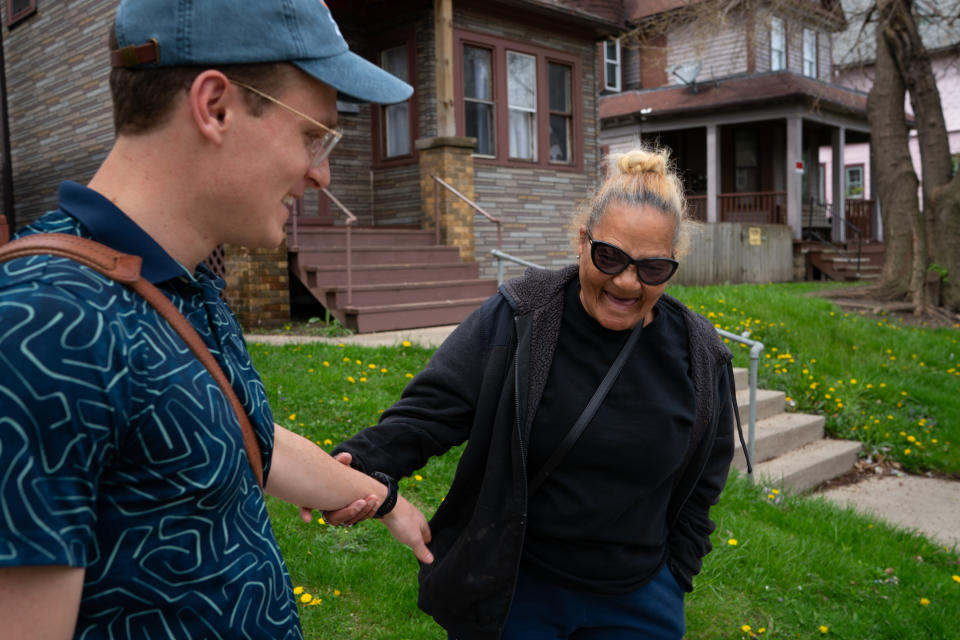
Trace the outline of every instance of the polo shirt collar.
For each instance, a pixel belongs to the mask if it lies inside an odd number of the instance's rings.
[[[190,271],[173,258],[148,234],[107,198],[92,189],[74,182],[66,181],[61,184],[59,191],[59,205],[61,210],[78,220],[87,228],[93,239],[118,251],[139,256],[142,260],[141,274],[144,279],[155,284],[177,277],[190,276]]]

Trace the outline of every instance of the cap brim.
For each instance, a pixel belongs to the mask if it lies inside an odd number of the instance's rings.
[[[347,51],[338,55],[320,59],[302,60],[293,60],[294,64],[313,77],[336,89],[340,94],[361,102],[389,104],[405,101],[413,94],[413,87],[400,79],[352,52]]]

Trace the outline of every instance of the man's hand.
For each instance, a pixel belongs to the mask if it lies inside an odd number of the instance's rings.
[[[422,513],[402,496],[398,496],[396,506],[382,520],[396,540],[410,547],[420,562],[428,564],[433,562],[434,556],[426,546],[431,540],[431,533],[426,519]]]

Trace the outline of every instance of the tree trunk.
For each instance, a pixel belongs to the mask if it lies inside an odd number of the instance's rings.
[[[923,212],[916,212],[913,204],[902,212],[913,219],[913,267],[909,284],[910,297],[921,308],[928,306],[945,306],[954,311],[960,309],[960,179],[953,176],[949,144],[940,96],[929,55],[921,41],[913,13],[912,0],[878,0],[877,5],[880,21],[877,31],[878,56],[876,85],[892,81],[890,68],[884,70],[885,78],[881,83],[881,54],[898,75],[897,85],[888,86],[899,92],[902,85],[909,93],[916,123],[922,170]],[[938,274],[943,282],[931,281],[928,276],[932,272]],[[885,208],[902,204],[885,204],[881,190],[881,205]],[[877,148],[877,157],[882,159],[887,151]],[[901,269],[906,261],[893,259]],[[875,137],[878,130],[869,115]]]
[[[874,82],[868,96],[867,106],[872,138],[871,151],[874,157],[875,182],[878,186],[878,197],[886,245],[885,257],[880,285],[891,299],[904,299],[911,290],[911,282],[914,271],[914,230],[919,211],[917,199],[918,182],[908,149],[908,135],[904,107],[906,89],[895,60],[888,47],[883,28],[876,29],[877,53]],[[893,2],[878,0],[878,8],[881,12]]]

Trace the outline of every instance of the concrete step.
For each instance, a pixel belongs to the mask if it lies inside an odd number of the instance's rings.
[[[788,453],[823,438],[825,420],[824,416],[798,413],[782,413],[757,421],[755,430],[754,457],[752,461],[754,465]],[[744,472],[746,467],[738,436],[735,440],[734,466]],[[745,440],[749,437],[747,420],[741,415],[742,425]]]
[[[851,469],[857,460],[862,444],[858,442],[843,440],[822,439],[786,454],[759,464],[753,469],[756,483],[765,483],[775,487],[800,492],[808,490]]]
[[[479,268],[477,263],[448,262],[450,263],[417,264],[358,265],[352,268],[353,285],[368,284],[407,283],[430,281],[469,279],[478,279]],[[328,266],[308,265],[303,268],[307,276],[306,286],[312,290],[334,288],[346,285],[346,265]]]
[[[783,412],[785,408],[785,393],[781,391],[758,389],[756,396],[756,420],[759,421]],[[742,387],[738,386],[736,396],[742,424],[746,424],[749,416],[749,389],[746,384]]]
[[[497,283],[495,279],[479,279],[474,279],[409,283],[398,283],[363,285],[354,286],[349,306],[376,306],[420,302],[432,302],[467,298],[490,297],[497,291]],[[348,306],[346,286],[325,291],[326,308],[340,308]]]
[[[483,303],[487,297],[432,302],[344,308],[336,311],[335,315],[343,314],[341,321],[345,326],[359,333],[367,333],[382,331],[456,324],[464,320],[469,314]]]
[[[356,227],[351,230],[351,247],[374,246],[436,246],[436,235],[434,231],[429,230],[394,228],[360,228]],[[298,225],[295,237],[291,223],[287,224],[288,251],[294,252],[311,248],[342,248],[346,246],[346,232],[344,226]]]
[[[749,389],[749,368],[734,367],[734,382],[737,390]]]

